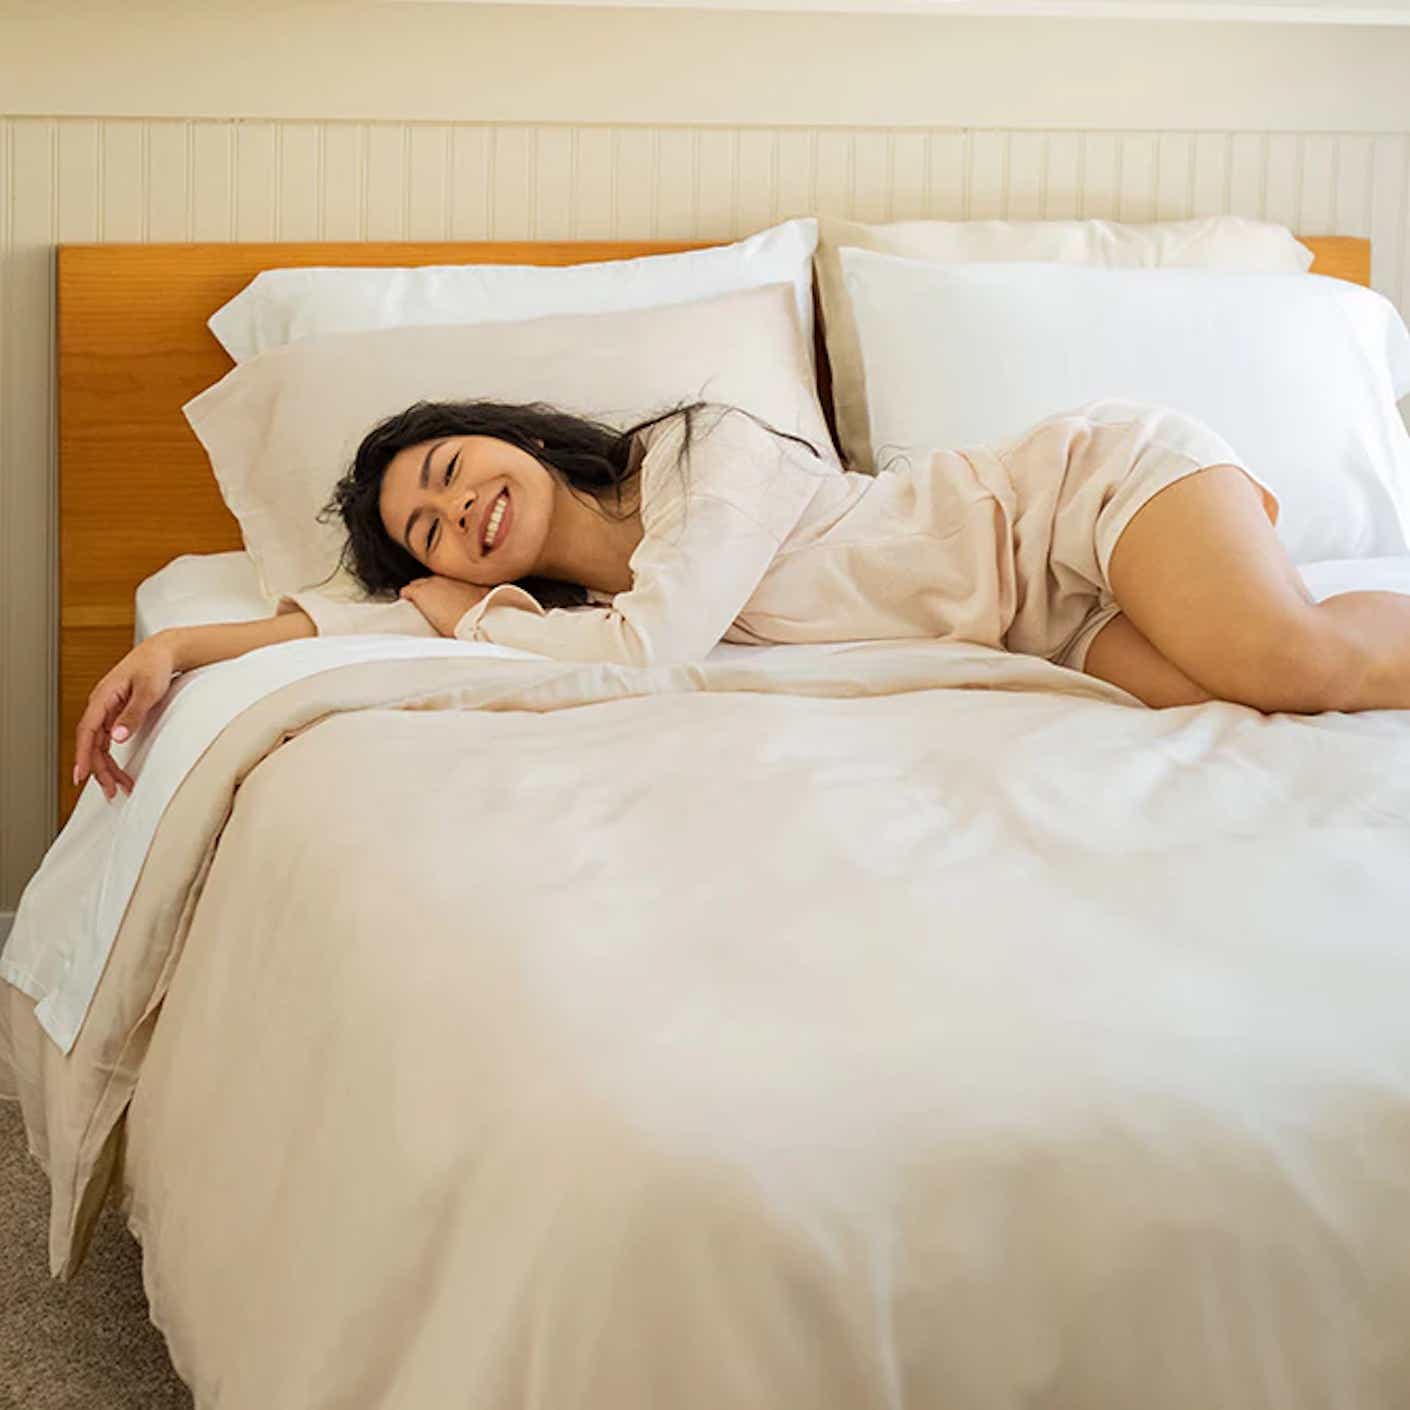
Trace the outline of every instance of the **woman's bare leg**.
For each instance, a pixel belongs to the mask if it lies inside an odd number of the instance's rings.
[[[1152,707],[1161,708],[1207,702],[1216,698],[1194,682],[1157,651],[1123,614],[1117,614],[1091,639],[1082,668],[1084,672],[1116,685]]]
[[[1410,595],[1358,591],[1315,603],[1277,537],[1257,485],[1235,465],[1213,465],[1185,477],[1161,490],[1133,516],[1114,548],[1108,565],[1112,592],[1131,626],[1171,665],[1212,697],[1243,703],[1268,712],[1410,708]],[[1103,630],[1094,643],[1087,666],[1101,666]]]

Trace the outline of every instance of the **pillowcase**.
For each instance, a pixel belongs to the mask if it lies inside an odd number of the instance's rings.
[[[688,302],[728,292],[783,282],[792,283],[811,368],[813,356],[812,258],[817,244],[817,220],[805,218],[788,221],[732,244],[681,253],[557,267],[477,264],[407,268],[289,268],[264,271],[208,320],[208,327],[237,364],[296,339],[398,326],[506,322],[557,314],[610,312]]]
[[[556,316],[509,323],[402,327],[302,339],[270,350],[241,364],[182,408],[208,455],[225,502],[239,521],[245,546],[257,565],[261,593],[270,598],[321,585],[334,568],[345,536],[340,523],[315,520],[366,433],[378,422],[420,400],[544,401],[622,428],[682,401],[701,399],[741,405],[781,430],[801,435],[836,464],[790,284],[776,284],[704,300],[635,311]]]
[[[820,220],[816,265],[839,442],[847,467],[874,474],[865,384],[854,320],[843,284],[838,252],[842,245],[939,263],[1043,261],[1109,266],[1193,266],[1237,271],[1306,272],[1315,257],[1286,227],[1232,216],[1220,216],[1176,222],[1124,224],[1100,220],[1016,221],[915,221],[870,225],[826,217]]]
[[[1170,269],[1121,270],[1026,262],[944,266],[846,248],[841,256],[864,357],[874,454],[882,466],[895,453],[988,444],[1015,436],[1047,416],[1102,397],[1169,405],[1199,419],[1227,440],[1282,500],[1278,532],[1295,562],[1400,554],[1410,545],[1410,440],[1395,401],[1410,391],[1410,333],[1392,303],[1368,288],[1325,276]]]

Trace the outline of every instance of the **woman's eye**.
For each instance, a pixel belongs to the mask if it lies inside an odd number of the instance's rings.
[[[446,469],[443,482],[448,485],[452,477],[455,464],[458,459],[459,453],[458,451],[447,463]]]

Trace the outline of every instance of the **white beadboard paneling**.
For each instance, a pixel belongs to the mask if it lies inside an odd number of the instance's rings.
[[[893,134],[891,159],[892,191],[890,220],[914,220],[926,218],[929,153],[925,132],[903,132]],[[805,203],[780,211],[780,217],[797,212],[806,212],[809,208]],[[780,135],[780,168],[783,164],[782,139]]]
[[[366,162],[364,238],[374,241],[396,241],[406,239],[407,166],[406,141],[409,128],[392,124],[370,124],[366,130],[365,158]]]
[[[236,124],[203,120],[192,123],[192,143],[190,181],[192,206],[191,239],[198,242],[221,241],[235,239],[234,186]]]
[[[656,133],[655,218],[654,237],[662,239],[688,240],[695,238],[698,195],[696,179],[698,132],[684,128],[667,128]]]
[[[614,168],[615,174],[614,237],[627,238],[623,232],[632,231],[635,238],[653,238],[657,143],[655,131],[639,128],[616,128],[614,132]]]
[[[100,239],[100,207],[99,184],[103,165],[100,149],[100,124],[90,119],[72,119],[57,122],[58,161],[59,241],[90,242]]]
[[[736,165],[733,221],[735,228],[757,229],[766,227],[775,221],[777,132],[772,129],[754,129],[741,132],[735,154]]]
[[[1228,203],[1230,208],[1244,211],[1261,213],[1264,201],[1263,190],[1263,175],[1265,168],[1265,146],[1264,133],[1232,133],[1229,138],[1228,151]]]
[[[499,126],[493,129],[490,186],[491,207],[490,238],[497,240],[523,240],[532,238],[533,223],[534,179],[532,168],[532,155],[536,132],[536,128]]]
[[[1155,219],[1156,169],[1158,145],[1154,134],[1127,134],[1119,141],[1119,182],[1117,194],[1118,219],[1126,222],[1145,223]]]
[[[1337,137],[1330,134],[1309,134],[1304,137],[1299,171],[1300,179],[1300,195],[1298,213],[1298,228],[1309,230],[1333,230],[1334,198],[1338,145]]]
[[[736,180],[737,160],[737,133],[728,129],[696,130],[695,167],[696,182],[693,238],[704,240],[729,238],[736,228],[737,190]]]
[[[7,225],[0,338],[0,600],[5,658],[0,665],[0,830],[3,834],[4,906],[10,908],[51,840],[56,797],[53,782],[55,692],[56,454],[54,430],[53,253],[59,227],[59,121],[32,119],[6,125],[8,190],[1,214]]]
[[[26,561],[16,561],[11,540],[15,514],[9,502],[8,488],[14,478],[7,434],[9,398],[7,374],[7,328],[11,326],[7,289],[12,245],[13,200],[11,179],[14,124],[0,123],[0,682],[12,682],[18,656],[12,644],[7,604],[15,600],[17,589],[33,584],[35,556]],[[0,684],[0,897],[10,896],[10,877],[22,875],[17,850],[22,834],[30,848],[47,839],[49,827],[46,799],[39,806],[46,811],[27,816],[7,811],[13,805],[2,780],[10,773],[11,761],[19,756],[11,742],[12,716],[10,701],[13,691]],[[37,687],[30,685],[31,693],[47,688],[47,681]],[[25,526],[33,533],[34,524]]]
[[[1299,228],[1300,177],[1302,146],[1300,135],[1292,133],[1268,133],[1264,175],[1263,218],[1295,229]]]
[[[449,218],[448,189],[450,128],[442,123],[411,126],[408,136],[407,239],[419,241],[433,241],[448,238]]]
[[[967,218],[968,200],[968,138],[964,132],[940,131],[928,135],[930,154],[926,218],[948,220]],[[819,203],[815,209],[824,209]]]
[[[234,160],[232,203],[235,223],[235,239],[244,242],[272,241],[276,238],[277,175],[276,166],[276,124],[264,120],[237,124]]]
[[[189,240],[190,200],[189,124],[178,119],[147,123],[145,195],[147,239],[156,242],[179,242]]]
[[[615,209],[616,165],[614,149],[614,131],[609,128],[582,129],[577,133],[576,156],[572,169],[571,206],[573,217],[573,238],[583,240],[606,240],[612,238],[615,230]]]
[[[358,240],[366,238],[363,222],[365,173],[365,128],[360,124],[329,123],[319,125],[321,145],[320,219],[319,238],[330,241]]]
[[[1092,132],[1085,134],[1081,153],[1079,214],[1081,218],[1119,220],[1119,194],[1121,174],[1121,138],[1119,134]]]
[[[854,209],[852,190],[852,135],[846,131],[821,130],[816,133],[813,151],[813,198],[817,212],[851,214]]]
[[[1373,284],[1404,310],[1410,309],[1410,132],[1180,131],[1014,128],[646,125],[17,117],[0,120],[0,676],[0,815],[0,908],[12,907],[53,833],[56,732],[54,691],[56,496],[53,360],[53,248],[58,242],[99,240],[730,239],[791,216],[820,211],[864,220],[1097,217],[1138,221],[1230,213],[1276,221],[1306,233],[1369,235],[1373,242]]]
[[[492,129],[483,126],[469,127],[456,126],[452,131],[450,174],[451,212],[451,238],[455,240],[486,240],[491,238],[491,217],[494,145]]]
[[[276,128],[274,193],[275,205],[275,239],[282,241],[315,241],[321,237],[321,149],[322,127],[316,124],[286,124]]]
[[[1024,220],[1043,220],[1044,187],[1047,138],[1043,133],[1018,132],[1011,135],[1008,145],[1007,201],[1010,218]]]
[[[1375,141],[1365,135],[1347,134],[1338,139],[1332,206],[1332,227],[1340,233],[1365,237],[1370,234],[1370,184]]]

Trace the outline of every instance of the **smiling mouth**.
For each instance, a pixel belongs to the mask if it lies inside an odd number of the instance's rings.
[[[486,514],[482,531],[482,554],[487,555],[499,546],[506,534],[509,511],[509,494],[507,485],[500,493]]]

